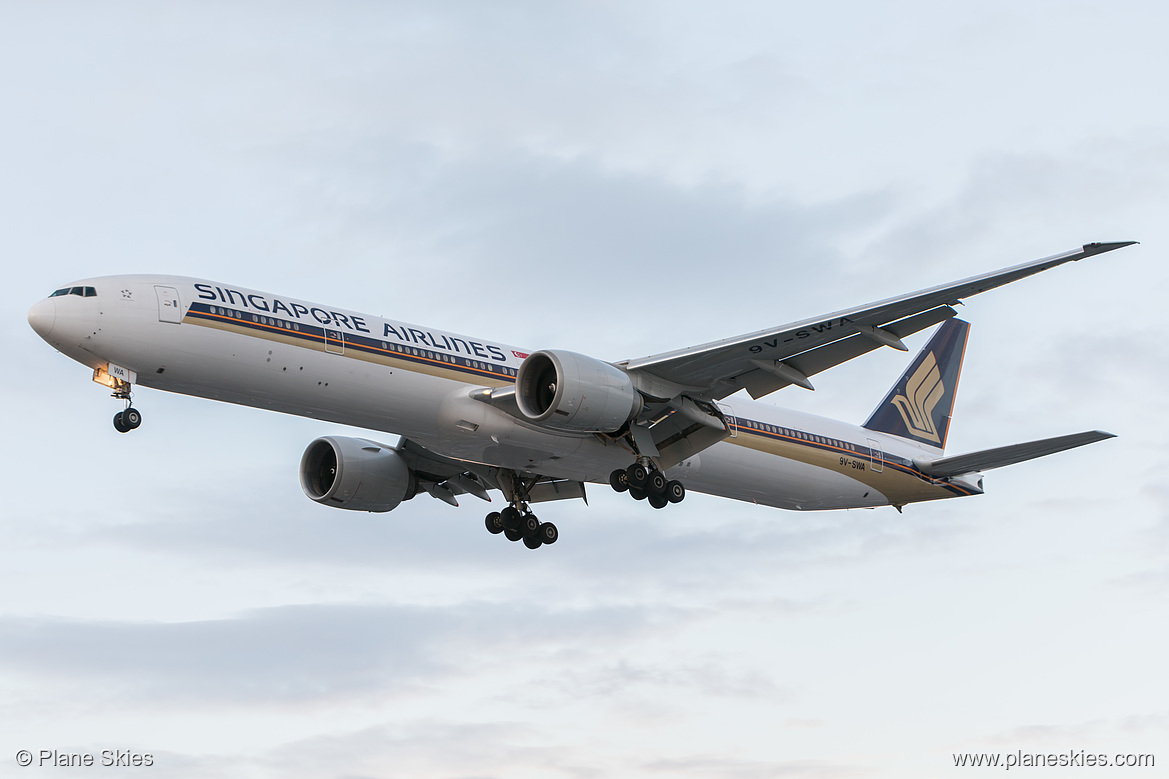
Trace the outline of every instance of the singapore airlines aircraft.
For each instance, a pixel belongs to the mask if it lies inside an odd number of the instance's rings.
[[[971,296],[1057,266],[1130,245],[1126,243],[1100,243],[968,279],[786,325],[639,359],[612,362],[558,349],[534,351],[201,279],[144,275],[109,276],[72,282],[31,307],[29,324],[46,342],[95,371],[92,377],[125,403],[113,422],[120,433],[138,428],[143,416],[130,402],[134,384],[400,435],[396,447],[361,438],[326,436],[309,443],[300,462],[300,482],[308,497],[326,506],[384,513],[423,492],[455,506],[463,493],[489,500],[489,490],[501,490],[507,506],[486,516],[487,530],[534,548],[557,541],[557,527],[537,519],[529,506],[544,501],[586,497],[585,483],[605,483],[659,509],[682,500],[689,490],[793,510],[872,507],[981,494],[982,472],[1112,437],[1091,431],[953,456],[943,455],[969,324],[955,318],[954,305]],[[906,351],[902,338],[940,323],[936,332],[866,421],[858,426],[733,396],[742,390],[757,399],[790,385],[813,389],[810,376],[884,346]]]

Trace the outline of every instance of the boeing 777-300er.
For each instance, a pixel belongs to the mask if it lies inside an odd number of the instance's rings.
[[[1092,243],[1076,250],[831,314],[645,358],[611,362],[564,350],[530,350],[210,281],[175,276],[125,275],[80,280],[58,289],[29,310],[29,324],[45,341],[93,370],[93,378],[125,403],[113,422],[120,433],[139,427],[143,416],[130,402],[133,384],[276,411],[398,435],[394,447],[363,438],[324,436],[309,444],[300,461],[300,480],[307,497],[328,507],[385,513],[423,492],[455,506],[463,493],[490,501],[489,490],[501,491],[507,507],[486,517],[487,530],[534,548],[557,541],[558,529],[532,514],[534,502],[586,497],[585,483],[604,483],[660,509],[694,491],[786,509],[809,510],[886,506],[982,493],[982,472],[1112,437],[1097,430],[947,457],[944,451],[969,325],[953,317],[960,300],[1054,267],[1132,244]],[[812,390],[811,376],[880,347],[907,350],[901,339],[936,324],[940,327],[866,421],[858,426],[755,401],[790,384]]]

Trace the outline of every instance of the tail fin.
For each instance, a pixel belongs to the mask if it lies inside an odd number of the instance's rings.
[[[890,434],[944,450],[969,328],[969,323],[956,319],[950,319],[942,324],[864,424],[863,428]]]

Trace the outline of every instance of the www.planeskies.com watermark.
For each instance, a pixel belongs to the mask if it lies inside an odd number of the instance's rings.
[[[1093,767],[1114,768],[1118,767],[1149,768],[1155,767],[1155,756],[1151,754],[1118,753],[1114,754],[1090,752],[1086,750],[1071,750],[1064,752],[1031,753],[1019,750],[1011,753],[952,753],[954,767],[1017,769],[1024,768],[1048,768]]]

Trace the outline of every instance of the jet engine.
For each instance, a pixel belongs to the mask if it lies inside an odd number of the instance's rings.
[[[354,510],[374,512],[388,512],[415,494],[416,487],[413,475],[402,457],[390,447],[365,439],[326,436],[316,439],[304,450],[299,469],[302,489],[309,498],[326,506]]]
[[[642,407],[641,397],[627,374],[612,365],[581,354],[560,350],[542,350],[529,355],[519,367],[516,383],[516,402],[521,412],[528,420],[549,428],[577,432],[614,432],[639,413]]]

